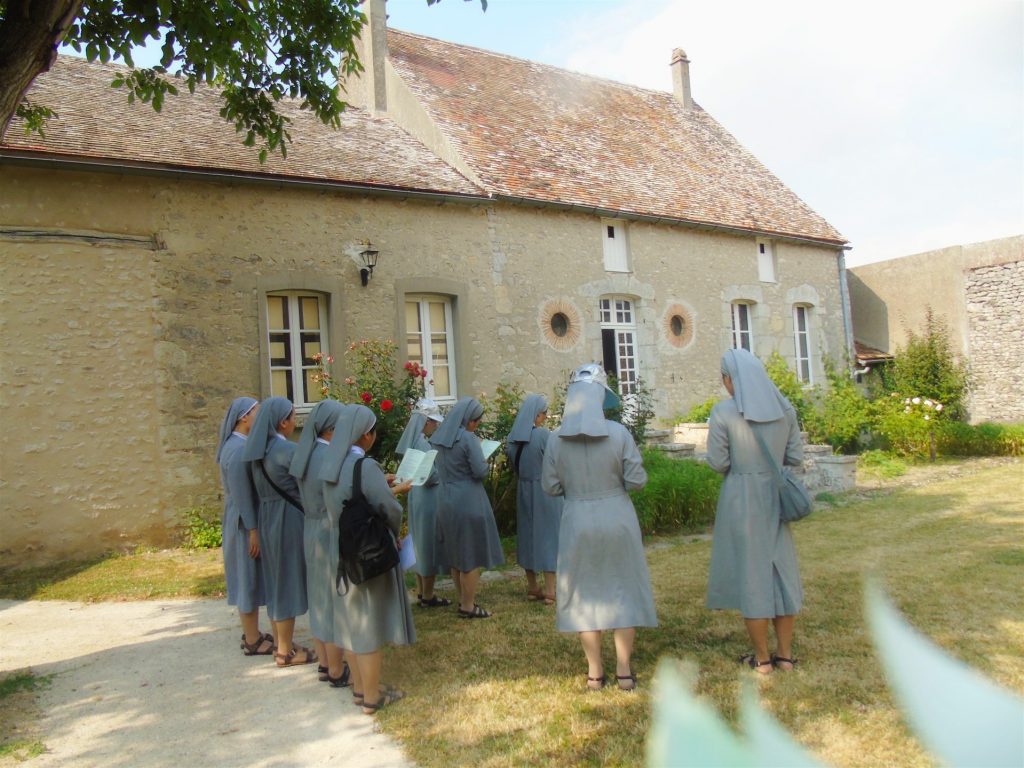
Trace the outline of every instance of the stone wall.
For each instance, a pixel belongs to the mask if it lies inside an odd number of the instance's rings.
[[[835,250],[806,245],[778,243],[778,283],[758,283],[754,238],[656,224],[627,224],[633,273],[607,273],[603,267],[601,222],[598,217],[499,204],[487,207],[360,196],[342,192],[6,166],[0,180],[0,406],[20,427],[0,448],[0,486],[6,523],[0,547],[0,565],[95,553],[123,544],[168,542],[184,508],[220,502],[219,477],[213,460],[217,430],[226,405],[238,394],[269,395],[265,337],[259,332],[266,290],[319,290],[330,297],[330,351],[336,355],[335,376],[347,375],[343,352],[352,339],[404,337],[403,296],[413,292],[444,292],[457,300],[456,349],[460,395],[491,391],[502,380],[549,395],[568,370],[585,360],[602,359],[597,300],[608,293],[631,298],[636,306],[640,373],[655,392],[658,415],[665,420],[720,392],[719,358],[729,343],[724,321],[732,295],[757,293],[756,351],[763,355],[775,350],[792,359],[792,300],[814,297],[817,346],[824,355],[843,350],[844,334]],[[367,238],[380,250],[380,263],[364,289],[344,246]],[[570,340],[554,340],[545,324],[553,305],[568,307],[580,325]],[[667,315],[681,306],[687,312],[693,335],[681,346],[668,337]]]
[[[1024,422],[1024,291],[1024,261],[1020,260],[971,270],[967,273],[966,300],[969,335],[969,354],[974,387],[970,397],[970,413],[973,421]]]

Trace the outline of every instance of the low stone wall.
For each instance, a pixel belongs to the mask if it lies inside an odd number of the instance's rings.
[[[802,467],[794,468],[812,495],[821,492],[839,492],[853,489],[856,485],[856,456],[834,455],[830,445],[813,445],[804,443],[804,459]],[[646,445],[662,451],[674,458],[706,461],[707,424],[681,424],[669,430],[649,430],[647,435]],[[687,438],[685,442],[680,438]]]

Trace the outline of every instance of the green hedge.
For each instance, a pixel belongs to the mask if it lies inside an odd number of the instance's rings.
[[[950,456],[1024,456],[1024,424],[1007,424],[985,423],[971,425],[961,422],[952,421],[943,423],[937,434],[937,445],[939,454]]]
[[[705,464],[690,460],[680,460],[671,458],[661,451],[647,448],[643,453],[644,466],[648,475],[648,484],[642,489],[631,493],[642,532],[646,534],[703,530],[712,524],[722,479],[720,475]]]

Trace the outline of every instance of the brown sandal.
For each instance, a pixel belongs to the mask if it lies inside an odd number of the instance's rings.
[[[241,637],[241,643],[240,647],[246,656],[261,655],[270,655],[276,650],[273,641],[273,636],[268,633],[261,633],[257,641],[251,644],[247,642],[244,633]]]
[[[556,603],[556,598],[554,594],[544,594],[542,599],[545,606],[554,606]]]
[[[318,661],[316,654],[311,649],[301,646],[293,646],[292,650],[289,654],[275,653],[274,656],[278,667],[286,667],[314,663]],[[301,659],[297,659],[297,655],[301,652],[303,655]]]

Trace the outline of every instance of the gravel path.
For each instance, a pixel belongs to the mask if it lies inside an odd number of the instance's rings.
[[[0,673],[29,667],[36,675],[53,675],[52,684],[40,690],[42,739],[49,751],[27,763],[33,768],[56,766],[101,766],[105,768],[189,768],[193,766],[245,766],[249,768],[340,765],[404,768],[411,765],[393,741],[375,730],[374,721],[351,703],[351,688],[335,689],[317,681],[314,665],[277,669],[269,656],[246,657],[240,652],[237,613],[219,600],[184,600],[86,604],[66,602],[0,600]],[[308,624],[300,617],[296,629],[296,642],[309,643]],[[268,629],[266,615],[261,614],[261,629]]]

